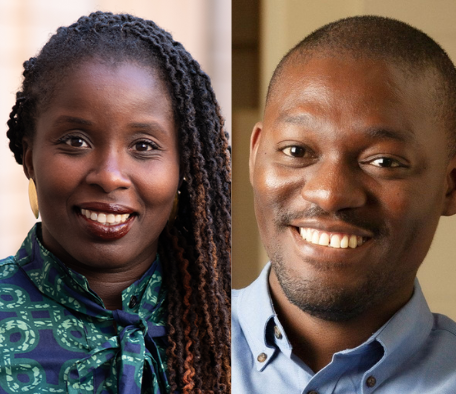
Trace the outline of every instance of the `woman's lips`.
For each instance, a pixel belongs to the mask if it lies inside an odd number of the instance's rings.
[[[126,206],[119,204],[106,203],[98,202],[85,202],[87,203],[82,203],[77,206],[77,208],[82,209],[87,209],[92,211],[116,214],[129,214],[134,213],[134,210]]]
[[[94,237],[109,241],[120,239],[128,233],[136,217],[131,209],[118,205],[99,203],[91,203],[87,204],[82,204],[77,210],[78,215],[84,222],[85,227]]]
[[[87,219],[98,222],[98,223],[109,226],[114,225],[125,223],[131,215],[129,214],[119,214],[99,212],[93,211],[86,209],[81,209],[81,212]]]

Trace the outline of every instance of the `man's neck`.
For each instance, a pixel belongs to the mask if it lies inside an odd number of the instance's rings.
[[[275,310],[281,323],[285,330],[288,338],[293,347],[293,353],[308,365],[316,373],[330,363],[334,354],[343,350],[355,348],[364,342],[383,325],[410,299],[412,293],[404,294],[393,302],[386,302],[380,306],[373,307],[357,317],[347,321],[337,322],[325,320],[311,315],[303,311],[289,301],[282,289],[273,270],[271,270],[269,282]]]

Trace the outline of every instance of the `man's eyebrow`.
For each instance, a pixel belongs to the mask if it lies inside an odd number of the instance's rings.
[[[379,127],[371,127],[366,130],[366,134],[373,139],[388,140],[394,140],[402,142],[409,142],[415,140],[413,133],[406,129],[402,130],[398,130],[390,129]]]
[[[76,117],[64,115],[58,117],[54,123],[56,125],[67,123],[89,126],[94,124],[91,121],[84,119]]]
[[[278,119],[279,122],[281,122],[300,125],[307,125],[313,123],[315,123],[315,120],[311,115],[307,114],[292,115],[288,114],[282,114]]]
[[[387,140],[394,140],[402,142],[409,142],[415,140],[413,132],[407,129],[395,129],[379,126],[368,127],[364,132],[372,139]],[[285,114],[280,116],[278,120],[280,122],[304,126],[314,125],[319,123],[317,119],[312,116],[308,114],[304,114],[294,115]]]

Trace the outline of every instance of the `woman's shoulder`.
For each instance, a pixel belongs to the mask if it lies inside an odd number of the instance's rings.
[[[2,280],[6,279],[10,277],[19,270],[19,267],[16,260],[15,256],[10,256],[3,259],[0,259],[0,282],[1,284]]]

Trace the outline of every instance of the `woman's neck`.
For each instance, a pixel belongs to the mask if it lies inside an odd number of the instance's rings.
[[[122,309],[122,292],[142,276],[142,274],[136,277],[131,277],[127,278],[123,272],[118,274],[108,275],[104,274],[99,276],[97,275],[90,278],[86,277],[89,283],[90,288],[102,299],[106,309],[111,310]]]

